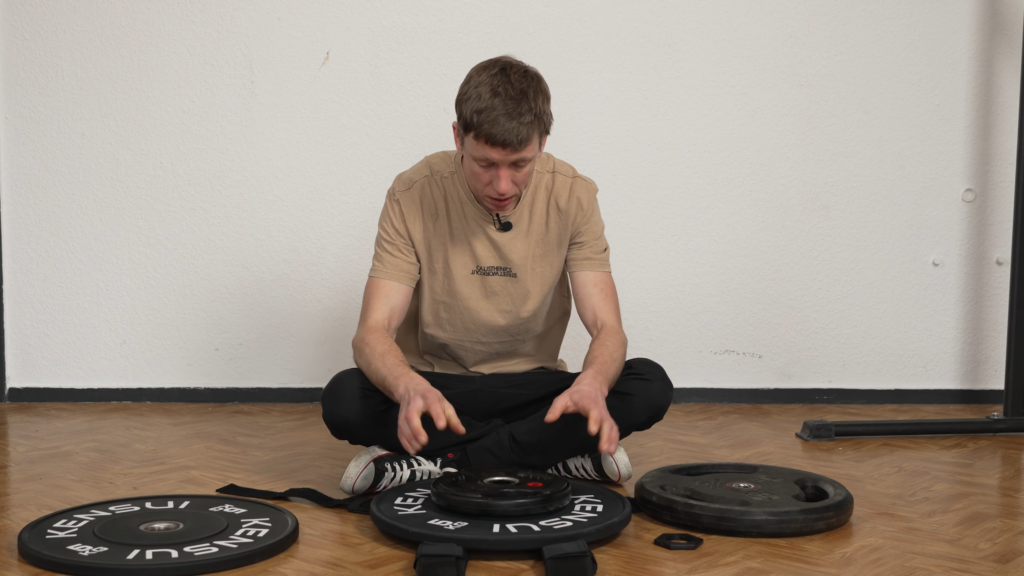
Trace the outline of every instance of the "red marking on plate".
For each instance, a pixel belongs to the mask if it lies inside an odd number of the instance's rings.
[[[527,484],[527,486],[532,487],[539,487],[543,486],[543,483],[539,482],[531,482]]]

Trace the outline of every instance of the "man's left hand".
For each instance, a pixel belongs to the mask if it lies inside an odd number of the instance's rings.
[[[544,420],[547,424],[556,421],[561,415],[575,413],[580,414],[588,419],[588,433],[592,436],[600,434],[598,448],[600,453],[612,455],[617,450],[619,436],[619,428],[609,413],[605,400],[607,393],[607,389],[599,384],[590,384],[578,378],[576,382],[567,390],[555,398]]]

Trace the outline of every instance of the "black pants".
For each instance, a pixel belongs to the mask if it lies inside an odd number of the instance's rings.
[[[421,452],[424,456],[440,455],[455,449],[461,450],[468,464],[477,467],[510,466],[544,469],[573,456],[597,453],[598,437],[588,435],[586,419],[578,414],[566,414],[548,425],[543,420],[553,400],[571,386],[578,374],[559,371],[537,370],[523,373],[473,376],[428,372],[419,373],[452,404],[466,430],[466,435],[458,435],[449,430],[438,431],[429,414],[421,420],[430,440]],[[323,390],[321,401],[324,421],[334,436],[355,445],[378,445],[395,452],[405,452],[397,437],[399,406],[373,385],[359,369],[353,368],[338,373]],[[662,419],[672,401],[673,387],[663,368],[651,360],[639,358],[626,361],[622,373],[605,400],[623,438],[635,431],[646,430]]]

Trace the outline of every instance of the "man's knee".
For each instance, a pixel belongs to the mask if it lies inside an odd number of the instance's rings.
[[[636,430],[643,430],[649,428],[662,419],[672,403],[674,392],[673,384],[665,371],[658,363],[646,358],[635,358],[626,361],[617,388],[622,387],[622,392],[629,394],[637,422]]]
[[[344,440],[352,440],[360,427],[362,418],[369,412],[364,405],[366,396],[365,391],[366,385],[373,386],[359,368],[351,368],[338,373],[331,380],[324,388],[321,394],[321,404],[323,419],[329,430],[336,438]]]

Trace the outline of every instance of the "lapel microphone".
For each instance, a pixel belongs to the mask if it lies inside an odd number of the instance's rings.
[[[501,232],[505,232],[509,231],[513,228],[513,224],[508,221],[502,221],[499,213],[495,213],[493,220],[494,220],[495,228]]]

